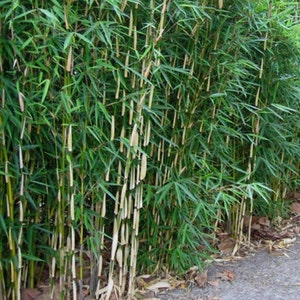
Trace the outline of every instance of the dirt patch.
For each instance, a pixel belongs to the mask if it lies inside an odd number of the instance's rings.
[[[202,288],[196,287],[194,283],[189,288],[166,291],[156,295],[155,299],[168,300],[227,300],[237,299],[246,300],[258,300],[262,299],[267,300],[281,300],[279,299],[290,300],[300,300],[300,239],[298,236],[293,245],[282,251],[270,252],[268,248],[262,249],[247,257],[230,261],[213,263],[207,270],[207,284]],[[227,274],[231,274],[234,277],[226,278]],[[224,273],[224,278],[221,277]]]

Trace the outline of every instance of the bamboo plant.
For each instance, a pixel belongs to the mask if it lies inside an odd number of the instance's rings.
[[[285,194],[299,185],[299,39],[294,33],[299,33],[299,4],[295,1],[191,1],[187,0],[163,1],[122,0],[112,1],[42,1],[27,0],[23,1],[2,1],[0,5],[0,82],[1,100],[0,123],[0,196],[0,293],[4,299],[22,299],[22,289],[37,286],[48,273],[52,299],[82,299],[88,278],[92,297],[108,300],[112,296],[133,298],[137,273],[165,271],[183,273],[195,264],[201,269],[204,260],[213,252],[216,229],[224,223],[238,243],[251,240],[250,229],[246,233],[242,225],[245,214],[269,213],[271,218],[280,212]]]

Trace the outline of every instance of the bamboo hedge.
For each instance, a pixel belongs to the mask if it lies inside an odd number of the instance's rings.
[[[59,299],[80,299],[86,271],[90,272],[90,292],[98,299],[109,299],[112,293],[129,299],[134,296],[136,273],[168,270],[181,274],[194,265],[201,267],[205,258],[214,250],[211,241],[222,222],[226,222],[237,243],[250,240],[250,234],[243,229],[243,216],[267,212],[273,216],[281,212],[287,191],[299,187],[299,97],[300,93],[299,76],[299,5],[297,1],[264,0],[260,1],[230,0],[225,1],[153,0],[105,0],[66,1],[4,0],[0,4],[0,84],[1,100],[0,123],[0,294],[3,299],[21,299],[21,288],[37,286],[45,270],[48,274],[51,287],[59,286]]]

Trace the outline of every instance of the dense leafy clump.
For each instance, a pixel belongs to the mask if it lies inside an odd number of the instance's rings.
[[[94,1],[39,1],[0,1],[0,90],[1,100],[0,123],[0,196],[0,293],[5,298],[19,299],[21,286],[34,287],[40,279],[43,270],[48,270],[52,287],[59,281],[61,298],[70,296],[84,276],[84,266],[87,256],[92,272],[92,290],[110,295],[114,285],[118,286],[119,295],[133,296],[136,272],[153,272],[164,268],[181,273],[196,264],[200,267],[213,248],[211,244],[216,228],[223,222],[228,222],[231,233],[238,241],[244,240],[243,221],[244,213],[268,213],[273,216],[282,209],[285,194],[299,185],[299,53],[299,4],[295,1],[192,1],[187,0],[165,1],[120,0]]]

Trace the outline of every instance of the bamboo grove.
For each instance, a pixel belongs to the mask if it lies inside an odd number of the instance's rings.
[[[70,0],[3,0],[0,4],[0,197],[0,294],[3,299],[21,299],[21,288],[36,286],[45,270],[52,288],[59,286],[59,299],[79,299],[85,272],[91,272],[90,287],[96,299],[109,299],[112,294],[130,298],[134,296],[136,274],[166,270],[181,274],[193,265],[200,266],[214,249],[211,243],[217,228],[225,221],[237,243],[250,241],[250,235],[243,228],[243,216],[264,213],[273,217],[282,211],[287,192],[299,187],[299,99],[300,95],[299,76],[299,4],[295,1],[261,0],[194,1],[186,0],[86,0],[82,1]]]

